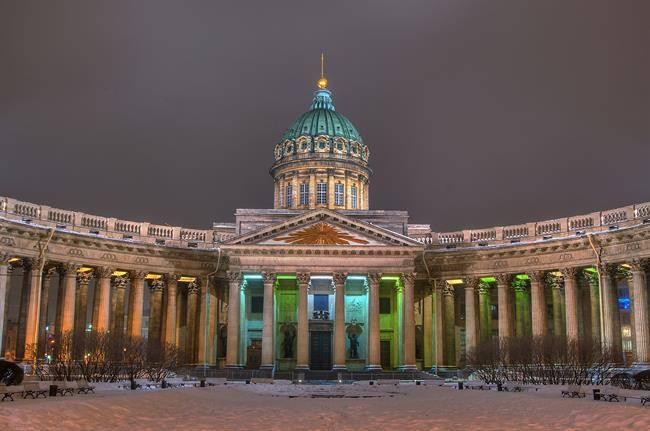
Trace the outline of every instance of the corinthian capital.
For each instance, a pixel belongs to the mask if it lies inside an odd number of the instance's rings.
[[[108,267],[99,267],[95,269],[96,274],[98,278],[107,278],[111,276],[113,272],[113,269]]]
[[[200,288],[197,282],[189,282],[187,286],[187,289],[188,295],[198,295],[200,292]]]
[[[650,268],[650,261],[649,259],[645,259],[635,258],[630,261],[630,267],[632,272],[643,272],[643,273],[647,272]]]
[[[465,289],[469,289],[474,290],[478,287],[480,280],[480,278],[475,276],[469,276],[464,278]]]
[[[149,281],[149,287],[151,292],[163,292],[164,290],[165,284],[162,278],[158,279],[153,279]]]
[[[536,271],[531,271],[527,274],[532,282],[536,282],[538,283],[544,281],[544,279],[546,275],[546,271],[534,270]]]
[[[407,286],[413,286],[413,285],[415,281],[416,274],[414,273],[402,273],[400,277],[403,285],[406,287]]]
[[[272,272],[263,272],[262,275],[264,284],[274,283],[276,279],[276,273]]]
[[[128,278],[124,276],[118,276],[116,277],[115,277],[111,280],[111,284],[114,288],[119,289],[125,289],[128,282]]]
[[[304,285],[309,283],[310,278],[310,274],[305,272],[300,272],[295,274],[299,285]]]
[[[570,278],[575,278],[575,277],[577,273],[577,268],[573,267],[566,267],[568,268],[563,268],[560,270],[562,274],[565,279]]]
[[[334,273],[333,276],[332,280],[333,282],[336,286],[340,286],[344,284],[347,278],[347,273]]]
[[[64,263],[59,266],[61,276],[62,275],[70,277],[76,276],[77,271],[81,268],[81,266],[75,263]]]
[[[612,278],[617,276],[618,272],[618,265],[609,263],[605,264],[600,264],[598,267],[600,274],[603,276]]]
[[[500,273],[502,274],[497,274],[495,278],[496,278],[498,284],[501,285],[507,285],[509,288],[511,284],[513,279],[513,275],[508,273]]]
[[[239,283],[241,280],[242,276],[241,272],[231,271],[227,271],[226,276],[229,282],[232,283]]]
[[[93,272],[92,271],[89,271],[85,272],[77,272],[77,283],[80,285],[88,285],[93,276]]]
[[[379,283],[381,279],[382,275],[382,273],[374,272],[370,272],[372,273],[368,273],[367,277],[369,282],[372,283]]]

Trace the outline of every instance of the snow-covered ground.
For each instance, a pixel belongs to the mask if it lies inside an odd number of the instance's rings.
[[[340,385],[294,385],[277,383],[252,385],[236,384],[205,388],[186,388],[130,391],[116,388],[112,385],[101,385],[96,394],[33,400],[0,403],[0,430],[176,430],[375,430],[494,430],[599,430],[616,429],[643,430],[650,429],[650,407],[641,407],[638,400],[620,404],[594,401],[590,399],[561,399],[559,387],[531,393],[511,393],[471,390],[459,391],[448,387],[403,385],[396,386]]]

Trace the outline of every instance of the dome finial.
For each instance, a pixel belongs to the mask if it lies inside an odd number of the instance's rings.
[[[328,82],[324,75],[324,53],[321,53],[321,73],[320,78],[317,82],[317,85],[319,89],[326,89],[328,84]]]

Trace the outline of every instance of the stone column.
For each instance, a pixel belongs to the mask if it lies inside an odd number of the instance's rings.
[[[8,288],[9,265],[8,262],[9,256],[4,253],[0,253],[0,358],[5,352],[4,344],[5,318],[7,314],[6,307],[6,303]]]
[[[455,290],[453,286],[446,283],[442,291],[443,310],[444,322],[444,364],[452,367],[456,365],[456,350],[455,327]]]
[[[88,271],[86,272],[77,272],[77,288],[75,310],[75,324],[74,322],[75,332],[77,335],[82,334],[87,330],[87,313],[88,291],[88,287],[93,275],[93,271]]]
[[[70,333],[75,330],[75,313],[77,272],[80,266],[72,263],[66,263],[61,266],[61,271],[64,282],[64,298],[62,307],[61,330],[61,334]]]
[[[142,271],[134,271],[131,275],[130,293],[129,298],[128,328],[127,330],[130,336],[135,337],[142,337],[142,320],[144,300],[144,280],[147,272]]]
[[[563,289],[563,283],[562,279],[549,273],[546,280],[548,285],[551,287],[552,295],[553,323],[553,335],[558,336],[566,336],[564,321],[564,310],[563,304],[564,300]]]
[[[577,269],[575,268],[565,268],[561,270],[563,275],[565,290],[566,332],[567,342],[572,343],[579,343],[579,328],[578,317],[579,303],[576,279]]]
[[[380,325],[379,300],[381,273],[369,273],[367,277],[368,289],[368,363],[366,367],[367,371],[377,371],[382,370],[380,354]]]
[[[490,283],[480,282],[478,287],[479,303],[479,317],[480,325],[479,323],[480,342],[484,342],[489,341],[492,337],[492,317],[491,312],[490,289]]]
[[[434,365],[433,354],[434,329],[433,324],[433,296],[434,292],[432,280],[429,280],[429,285],[425,287],[423,301],[423,338],[424,336],[423,345],[423,369],[428,370]]]
[[[205,282],[201,284],[201,289],[199,301],[200,307],[198,324],[197,363],[204,367],[215,365],[215,359],[213,346],[214,334],[214,319],[216,315],[216,302],[213,288],[215,284],[206,277]]]
[[[239,357],[240,331],[240,306],[241,284],[242,280],[241,273],[237,272],[228,272],[227,275],[229,286],[228,318],[227,329],[227,337],[226,368],[242,368]]]
[[[28,306],[27,309],[24,359],[31,359],[36,357],[38,353],[37,348],[39,322],[41,285],[42,279],[41,266],[42,262],[38,261],[34,261],[30,275],[30,286]]]
[[[275,366],[274,349],[274,285],[276,281],[276,274],[269,272],[263,272],[263,284],[264,288],[263,295],[263,320],[262,341],[261,364],[260,368],[273,370]]]
[[[403,370],[416,370],[415,347],[415,330],[414,307],[414,295],[415,273],[409,273],[401,275],[401,280],[403,287],[403,326],[404,341],[403,339],[404,348],[403,363],[400,368]]]
[[[512,274],[498,274],[496,277],[497,281],[498,295],[498,326],[499,338],[502,339],[512,337],[512,324],[510,301],[509,294],[510,296],[510,287],[512,280]]]
[[[614,357],[614,361],[618,362],[622,362],[622,350],[621,335],[620,318],[618,306],[618,297],[616,277],[617,275],[617,266],[612,264],[601,265],[600,271],[602,291],[601,289],[603,308],[603,348],[610,349]]]
[[[96,271],[98,278],[95,291],[98,298],[97,302],[97,315],[94,329],[98,331],[108,331],[110,328],[110,292],[111,276],[113,272],[112,268],[103,267],[99,267]]]
[[[601,315],[599,285],[598,275],[593,272],[584,270],[583,275],[589,286],[590,317],[590,322],[592,342],[596,345],[601,345]]]
[[[197,354],[197,316],[200,288],[197,282],[190,282],[187,286],[187,305],[186,326],[187,330],[186,343],[186,352],[187,360],[190,364],[196,362]]]
[[[115,299],[114,304],[112,326],[111,330],[114,334],[123,335],[125,325],[124,321],[125,311],[125,299],[126,287],[128,282],[128,278],[124,276],[120,276],[118,277],[114,277],[111,282],[114,290],[113,294]]]
[[[167,293],[166,316],[165,334],[164,339],[166,344],[177,345],[176,335],[177,327],[176,321],[177,307],[177,300],[178,282],[179,276],[176,274],[168,274],[167,279]]]
[[[635,345],[635,363],[645,365],[650,365],[650,320],[648,312],[648,288],[646,274],[648,267],[648,260],[642,259],[635,259],[631,262],[632,282],[632,288],[634,292],[634,307],[633,311],[634,315],[635,333],[636,342]]]
[[[474,350],[476,349],[478,336],[477,323],[476,290],[480,281],[478,277],[467,277],[465,280],[465,303],[466,347],[466,355],[467,361],[470,361]]]
[[[544,278],[547,274],[543,271],[533,271],[529,273],[531,296],[532,320],[532,333],[533,337],[542,337],[547,335],[547,324],[546,303],[544,289]]]
[[[56,267],[52,266],[44,270],[41,291],[39,317],[38,340],[38,353],[40,358],[47,354],[47,336],[49,304],[49,291],[51,287],[52,277],[57,271]]]
[[[58,276],[57,299],[56,303],[55,320],[55,332],[57,340],[61,340],[60,339],[62,332],[63,305],[65,298],[65,291],[64,274],[60,265],[57,268],[59,278]]]
[[[22,286],[20,294],[20,298],[18,318],[17,331],[15,350],[15,358],[19,360],[23,359],[25,355],[25,342],[27,319],[31,282],[31,278],[33,263],[32,259],[26,258],[21,258],[22,274]]]
[[[159,345],[161,340],[162,307],[162,301],[165,284],[163,278],[153,279],[149,281],[150,295],[149,320],[148,321],[148,343],[153,346]]]
[[[342,370],[346,368],[346,358],[345,309],[345,286],[347,274],[341,273],[334,273],[332,281],[334,285],[335,295],[335,309],[334,313],[335,317],[334,328],[334,362],[333,369],[337,369]]]
[[[446,281],[442,279],[435,280],[434,301],[433,310],[434,308],[434,355],[435,367],[432,371],[437,374],[437,367],[445,365],[444,346],[445,346],[443,300],[443,292],[447,285]]]
[[[308,348],[309,342],[309,327],[308,304],[308,289],[310,278],[310,273],[297,273],[298,291],[297,329],[297,355],[296,370],[305,370],[309,369],[309,352]],[[310,188],[310,195],[312,192]]]

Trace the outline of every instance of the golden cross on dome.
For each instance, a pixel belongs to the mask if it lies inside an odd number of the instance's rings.
[[[326,89],[328,84],[328,82],[324,75],[324,55],[325,54],[321,53],[321,74],[320,78],[317,82],[317,85],[319,89]]]

